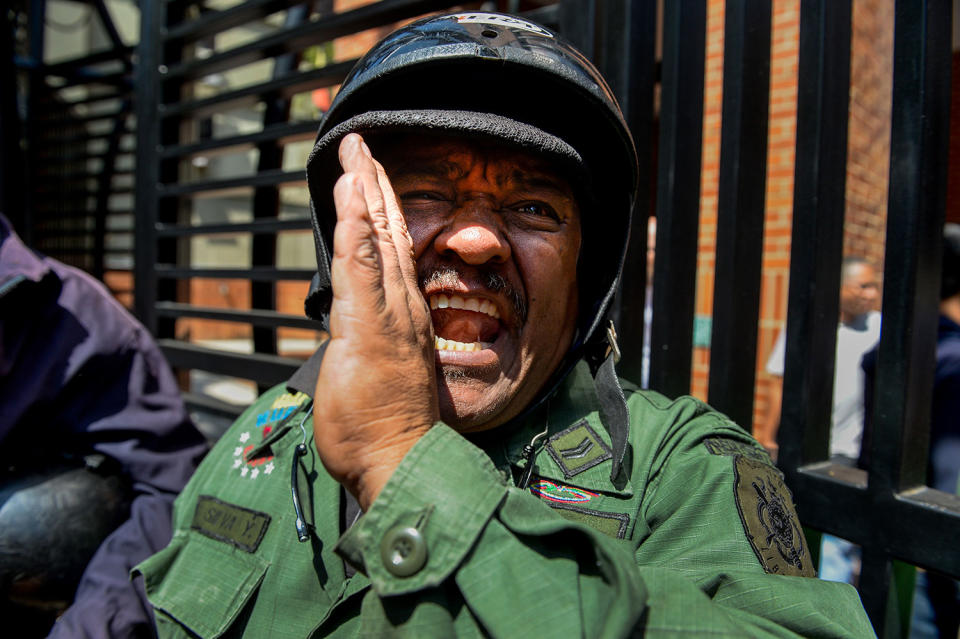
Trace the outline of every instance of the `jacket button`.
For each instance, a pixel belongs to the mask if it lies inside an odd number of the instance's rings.
[[[389,530],[382,540],[380,547],[382,561],[389,572],[393,575],[399,577],[408,577],[418,572],[426,564],[427,550],[425,542],[419,530],[411,526],[397,525]]]

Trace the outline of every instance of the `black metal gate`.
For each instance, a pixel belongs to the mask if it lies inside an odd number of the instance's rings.
[[[316,94],[338,84],[366,45],[394,24],[454,4],[439,0],[385,0],[345,10],[332,1],[250,0],[212,11],[205,2],[144,0],[136,79],[136,312],[156,336],[187,386],[192,371],[253,381],[259,389],[286,379],[299,360],[283,346],[285,331],[318,329],[298,313],[281,308],[281,287],[310,279],[311,265],[285,262],[289,234],[309,235],[309,216],[284,190],[302,188],[303,168],[284,157],[293,144],[310,144],[317,121],[296,114],[297,101]],[[843,229],[850,66],[851,0],[805,0],[800,6],[799,88],[788,330],[779,461],[808,528],[841,536],[863,546],[862,599],[880,636],[899,636],[905,626],[895,599],[894,559],[960,577],[960,498],[924,487],[949,132],[951,4],[948,0],[902,1],[896,4],[893,120],[882,334],[873,417],[875,429],[869,474],[827,462]],[[646,284],[644,220],[654,211],[658,221],[651,342],[650,386],[672,396],[687,393],[691,384],[699,221],[707,1],[608,0],[512,1],[493,3],[500,10],[525,10],[531,18],[554,27],[595,59],[618,95],[639,145],[643,183],[628,265],[618,304],[624,377],[639,378]],[[709,402],[745,426],[752,422],[763,232],[772,6],[768,0],[727,0],[725,8],[722,131]],[[185,319],[245,326],[253,352],[238,353],[197,343],[183,328]],[[201,239],[245,236],[246,261],[229,267],[207,265],[193,249]],[[193,286],[202,279],[250,284],[243,309],[205,303]],[[200,210],[203,198],[232,197],[241,192],[243,213],[212,220]],[[245,173],[209,175],[204,170],[211,158],[251,152]],[[190,405],[231,417],[243,408],[191,389]],[[224,131],[217,114],[243,107],[250,127]],[[217,88],[218,78],[239,68],[253,69],[250,82]]]

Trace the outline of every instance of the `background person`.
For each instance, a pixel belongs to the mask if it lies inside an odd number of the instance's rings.
[[[939,310],[940,314],[937,332],[936,365],[931,412],[929,451],[927,461],[927,485],[950,494],[960,494],[960,225],[948,222],[944,227]],[[920,639],[927,637],[957,637],[960,632],[960,584],[950,577],[931,571],[920,571],[917,575],[911,631],[911,636]],[[865,378],[865,403],[871,407],[875,387],[877,352],[875,347],[863,357],[863,367]],[[865,422],[864,447],[860,460],[860,466],[869,470],[872,415],[868,411]]]

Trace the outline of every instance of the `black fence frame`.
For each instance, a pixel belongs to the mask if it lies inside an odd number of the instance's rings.
[[[133,73],[135,49],[122,40],[104,0],[89,0],[88,4],[109,43],[88,55],[51,64],[44,63],[46,2],[28,3],[29,52],[24,56],[14,56],[13,25],[4,21],[1,48],[4,59],[0,74],[4,95],[0,103],[0,114],[4,177],[0,179],[0,206],[29,243],[46,254],[82,268],[103,280],[106,271],[129,271],[130,267],[111,265],[108,257],[120,255],[128,265],[134,262],[133,228],[109,223],[110,217],[123,216],[132,218],[132,208],[112,205],[114,196],[133,196],[132,185],[122,183],[124,178],[133,179]],[[26,118],[20,118],[16,90],[19,77],[25,78]],[[106,240],[109,233],[115,241],[109,246]],[[132,295],[132,289],[113,291]],[[78,89],[87,95],[77,98]],[[120,168],[121,160],[130,166]]]
[[[891,156],[883,317],[873,418],[875,427],[869,472],[827,462],[843,230],[852,0],[804,0],[801,6],[797,138],[786,361],[778,460],[808,528],[838,535],[863,546],[862,599],[879,636],[901,636],[904,626],[895,601],[895,560],[960,577],[960,498],[924,486],[939,282],[940,235],[944,218],[949,127],[952,6],[950,0],[901,0],[896,3]],[[277,355],[277,327],[315,328],[311,320],[275,311],[273,285],[279,279],[309,279],[311,271],[276,269],[276,232],[309,228],[308,220],[284,220],[277,217],[277,186],[304,179],[301,171],[282,171],[279,150],[283,140],[310,138],[316,122],[288,122],[288,97],[297,91],[338,84],[351,64],[297,72],[295,58],[305,46],[451,6],[443,0],[389,0],[307,21],[308,5],[295,0],[252,0],[223,11],[189,17],[185,0],[144,0],[135,81],[137,127],[135,308],[176,368],[205,370],[254,380],[263,387],[286,379],[298,362]],[[697,245],[700,185],[707,1],[664,2],[658,18],[656,0],[563,1],[531,11],[529,17],[554,27],[597,62],[619,97],[638,144],[642,176],[656,175],[649,185],[642,179],[630,254],[616,308],[626,377],[639,377],[646,281],[646,218],[654,208],[658,223],[651,337],[650,386],[672,396],[690,391]],[[749,430],[752,422],[764,212],[765,174],[771,26],[769,0],[726,0],[720,184],[709,401]],[[178,264],[177,238],[236,231],[254,233],[253,269],[196,269]],[[248,224],[195,227],[179,222],[180,202],[205,190],[254,186],[254,220]],[[264,129],[258,133],[180,144],[180,125],[191,118],[252,99],[266,102]],[[174,321],[185,316],[253,324],[255,354],[237,356],[174,340]],[[178,160],[210,150],[253,146],[261,151],[255,177],[179,184]],[[242,278],[254,281],[252,312],[195,307],[178,300],[178,282],[194,277]],[[183,83],[267,56],[280,60],[271,80],[207,99],[182,101]],[[187,45],[281,10],[289,10],[284,28],[247,44],[200,59],[184,59]],[[193,406],[231,416],[238,410],[205,397],[188,397]],[[654,88],[660,82],[660,113],[654,114]],[[657,56],[658,22],[662,54]]]

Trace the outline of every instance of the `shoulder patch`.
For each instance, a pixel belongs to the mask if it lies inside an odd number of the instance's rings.
[[[704,439],[703,444],[711,454],[721,456],[729,456],[740,455],[768,465],[774,465],[768,454],[764,451],[747,443],[734,440],[716,437]]]
[[[790,492],[784,483],[781,474],[774,467],[737,454],[734,458],[735,484],[734,490],[738,510],[748,539],[765,571],[773,574],[812,577],[816,575]]]
[[[599,436],[589,425],[586,420],[582,419],[572,426],[552,436],[546,444],[546,449],[554,460],[563,471],[565,477],[570,478],[613,457],[612,452]]]
[[[256,551],[268,528],[271,518],[268,514],[227,503],[208,495],[201,495],[198,499],[190,528],[208,537],[234,546],[249,553]]]

